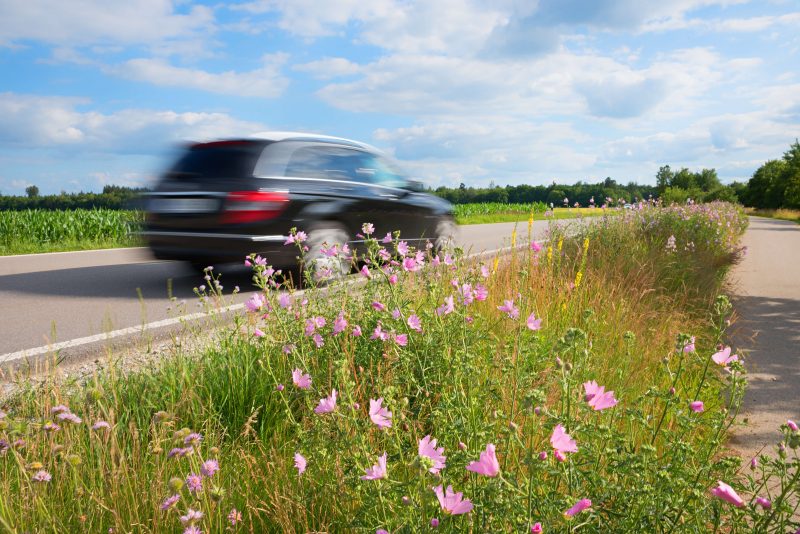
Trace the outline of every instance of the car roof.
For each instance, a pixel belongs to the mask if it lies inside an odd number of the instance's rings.
[[[342,144],[374,151],[378,151],[378,149],[368,144],[350,139],[314,133],[283,131],[269,131],[265,132],[260,132],[249,135],[247,138],[269,141],[285,141],[289,140],[296,141],[304,141],[321,142]]]

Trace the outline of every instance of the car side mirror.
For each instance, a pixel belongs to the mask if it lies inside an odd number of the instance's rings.
[[[419,181],[415,180],[409,180],[408,184],[406,188],[410,191],[415,192],[423,192],[425,191],[425,187],[423,183]]]

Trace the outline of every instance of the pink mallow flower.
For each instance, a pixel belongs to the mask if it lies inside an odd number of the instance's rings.
[[[514,306],[513,300],[504,300],[504,304],[496,308],[499,310],[507,314],[509,318],[513,319],[517,319],[519,315],[519,309]]]
[[[372,422],[380,428],[391,428],[392,424],[392,413],[382,406],[383,399],[382,397],[376,400],[370,399],[369,415]]]
[[[486,449],[486,450],[480,453],[479,461],[472,461],[466,468],[467,470],[489,477],[494,477],[498,475],[500,471],[500,467],[496,455],[494,444],[488,443]]]
[[[432,439],[429,434],[420,440],[418,447],[419,456],[427,458],[433,462],[433,464],[428,470],[431,474],[436,474],[445,467],[446,456],[443,455],[444,449],[443,447],[436,448],[437,443],[437,439]]]
[[[245,306],[249,312],[257,312],[263,308],[265,304],[265,300],[263,296],[259,293],[254,293],[249,299],[245,301]]]
[[[562,453],[562,454],[567,452],[574,453],[578,451],[577,443],[572,439],[570,435],[566,433],[564,427],[559,423],[554,429],[550,439],[551,444],[555,451]]]
[[[318,414],[322,414],[329,413],[334,411],[336,407],[336,403],[337,393],[335,389],[333,389],[330,396],[320,400],[318,405],[313,411]]]
[[[454,305],[454,301],[453,296],[449,296],[445,298],[445,303],[441,306],[436,309],[436,314],[440,316],[447,315],[451,313],[455,310]]]
[[[360,271],[361,276],[371,280],[372,276],[368,268],[365,264]]]
[[[787,424],[788,428],[794,432],[797,432],[799,428],[797,424],[792,420],[787,420]]]
[[[585,400],[596,412],[616,405],[618,401],[614,397],[614,392],[610,391],[606,392],[603,386],[599,386],[595,381],[590,381],[583,384],[585,391]]]
[[[683,352],[686,353],[695,352],[696,348],[695,347],[695,336],[691,336],[689,343],[686,344],[683,348]]]
[[[531,534],[542,534],[543,530],[542,526],[540,522],[538,522],[533,525],[532,525],[530,530]]]
[[[453,491],[452,486],[448,486],[445,492],[441,484],[433,489],[436,495],[442,509],[447,513],[453,515],[458,515],[468,513],[473,509],[473,505],[469,499],[463,499],[463,493],[459,492],[457,493]]]
[[[536,318],[534,313],[531,313],[527,319],[526,323],[528,328],[533,331],[541,330],[542,318],[536,319]]]
[[[299,453],[295,453],[294,458],[294,465],[298,470],[298,476],[303,474],[305,472],[307,465],[307,461],[305,457]]]
[[[766,509],[771,509],[772,505],[771,501],[766,498],[760,497],[756,497],[755,501],[756,505],[760,505],[763,509],[768,510]]]
[[[422,332],[421,323],[420,318],[416,314],[412,314],[412,315],[408,317],[407,322],[408,326],[413,330],[418,332]]]
[[[344,312],[341,312],[334,321],[333,326],[333,335],[337,335],[346,329],[348,325],[348,323],[344,316]]]
[[[366,474],[360,477],[363,480],[377,480],[386,478],[387,474],[387,454],[385,451],[382,456],[378,457],[378,464],[374,465],[370,468],[365,469]]]
[[[718,486],[710,490],[711,494],[732,504],[737,507],[744,507],[745,505],[743,500],[732,487],[719,480],[718,482]]]
[[[693,412],[700,413],[704,411],[704,405],[703,401],[692,401],[689,406],[690,408]]]
[[[536,241],[532,241],[530,244],[530,249],[535,252],[539,252],[542,248],[542,245]]]
[[[399,346],[403,346],[403,347],[407,346],[408,342],[408,335],[406,334],[396,334],[392,333],[391,336],[392,340]]]
[[[564,516],[570,518],[591,507],[593,503],[588,499],[581,499],[571,508],[564,512]]]
[[[311,385],[312,379],[309,374],[304,374],[301,369],[295,368],[292,373],[292,380],[295,386],[301,389],[309,389]]]
[[[726,347],[721,351],[717,352],[711,357],[714,362],[721,366],[727,367],[731,362],[738,361],[738,356],[735,354],[731,355],[731,347]]]

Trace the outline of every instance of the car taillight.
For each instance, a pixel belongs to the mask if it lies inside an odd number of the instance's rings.
[[[289,198],[287,193],[279,192],[245,191],[237,191],[228,194],[225,202],[224,211],[222,215],[222,223],[227,224],[247,223],[265,220],[273,218],[280,214],[288,206]]]

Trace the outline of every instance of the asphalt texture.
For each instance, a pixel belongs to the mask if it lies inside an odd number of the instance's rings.
[[[734,290],[734,303],[738,317],[731,331],[731,341],[738,353],[743,355],[749,378],[749,385],[744,400],[742,414],[746,424],[734,429],[729,445],[747,459],[761,452],[774,456],[776,444],[781,440],[779,427],[789,419],[800,422],[800,226],[792,222],[756,217],[751,217],[749,226],[742,243],[748,248],[744,259],[733,271],[731,279]]]

